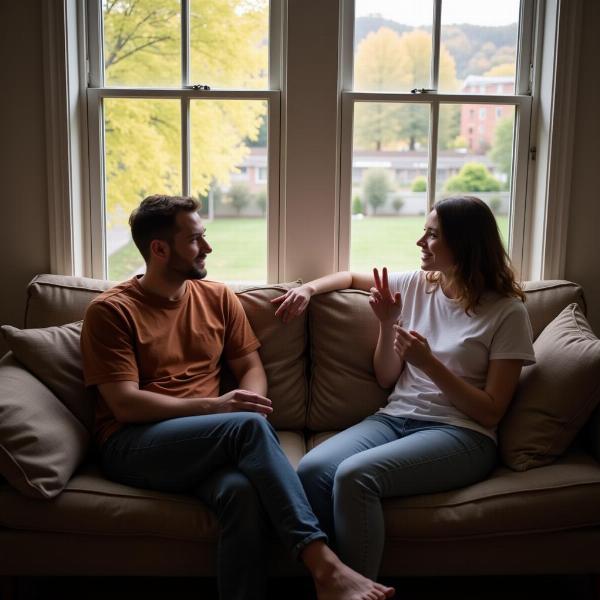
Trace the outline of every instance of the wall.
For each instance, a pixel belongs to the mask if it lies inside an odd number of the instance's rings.
[[[595,0],[585,0],[583,6],[583,24],[579,70],[572,178],[565,277],[583,285],[586,295],[590,321],[596,334],[600,336],[600,131],[600,117],[597,112],[600,101],[600,79],[598,75],[598,58],[600,54],[600,37],[598,31],[600,24],[600,3]]]
[[[0,275],[2,283],[2,300],[0,304],[0,323],[22,326],[26,285],[35,274],[49,271],[48,244],[48,223],[42,54],[41,4],[40,0],[20,0],[20,2],[0,2],[0,54],[3,58],[0,69],[0,129],[1,133],[0,172],[2,195],[0,202]],[[0,341],[0,350],[5,349]]]

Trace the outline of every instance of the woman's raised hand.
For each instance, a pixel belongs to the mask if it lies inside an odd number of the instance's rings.
[[[288,290],[286,293],[271,300],[271,303],[275,305],[280,304],[275,313],[275,317],[280,317],[285,324],[292,319],[302,314],[306,309],[314,292],[308,285],[302,285],[298,287]]]
[[[392,294],[389,287],[387,267],[383,267],[382,275],[381,279],[377,268],[373,269],[375,287],[371,287],[369,301],[371,308],[381,323],[393,323],[397,321],[400,316],[402,308],[401,293]]]

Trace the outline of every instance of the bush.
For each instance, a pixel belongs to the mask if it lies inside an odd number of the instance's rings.
[[[255,202],[261,213],[263,217],[266,215],[267,201],[267,194],[266,190],[262,190],[257,192],[255,196]]]
[[[238,216],[244,208],[248,206],[251,200],[252,194],[247,184],[241,182],[237,182],[232,185],[227,194],[231,201],[231,203],[235,210]]]
[[[358,196],[354,196],[352,203],[352,213],[353,215],[358,214],[364,214],[364,206],[360,196],[356,195]]]
[[[491,191],[496,192],[501,190],[501,184],[489,171],[483,164],[472,162],[464,165],[461,169],[458,174],[447,180],[445,188],[447,192],[463,192],[468,193],[487,192]]]
[[[495,196],[489,199],[489,206],[492,211],[494,214],[498,214],[502,206],[502,202],[501,198]]]
[[[398,196],[394,198],[392,202],[392,206],[395,212],[399,214],[401,210],[404,205],[404,200],[400,197]]]
[[[411,187],[411,192],[426,192],[427,188],[427,179],[423,176],[417,176],[413,181]]]

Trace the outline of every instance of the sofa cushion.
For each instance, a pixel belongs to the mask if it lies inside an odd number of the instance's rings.
[[[184,540],[217,540],[217,521],[213,514],[202,502],[191,495],[167,493],[137,488],[106,480],[95,465],[88,464],[81,467],[58,497],[49,502],[41,503],[25,499],[8,488],[0,488],[0,526],[13,529],[89,534],[106,536],[115,535],[145,535]],[[294,467],[305,452],[304,440],[301,435],[293,432],[278,432],[282,447]]]
[[[25,312],[25,328],[39,328],[63,324],[82,320],[89,302],[102,292],[114,286],[116,282],[89,278],[46,274],[36,275],[29,284],[27,290],[27,300]]]
[[[285,293],[289,289],[298,285],[297,282],[244,289],[236,293],[254,331],[261,343],[259,351],[268,380],[268,395],[273,403],[273,411],[268,420],[278,429],[291,429],[302,430],[305,426],[308,391],[305,373],[306,369],[306,316],[304,315],[286,324],[274,316],[275,308],[269,300]]]
[[[43,384],[19,364],[9,353],[0,362],[0,473],[18,491],[33,498],[51,498],[60,493],[77,467],[85,458],[90,442],[89,433],[57,397]]]
[[[577,304],[570,304],[547,326],[534,343],[537,363],[523,369],[517,392],[506,415],[499,427],[499,443],[503,461],[509,467],[521,471],[547,464],[556,459],[569,446],[600,400],[600,341],[594,334]]]
[[[488,536],[521,535],[544,532],[552,532],[600,525],[600,469],[593,458],[581,450],[571,449],[552,464],[526,472],[516,472],[504,466],[497,467],[488,478],[472,485],[451,491],[432,494],[389,498],[383,500],[387,539],[421,540]],[[307,439],[307,449],[310,450],[331,437],[336,432],[320,432]]]
[[[343,290],[315,296],[309,306],[309,319],[311,366],[310,399],[307,421],[309,429],[318,431],[347,428],[373,413],[386,402],[389,391],[380,388],[375,379],[372,359],[378,336],[378,326],[377,321],[368,303],[368,293],[356,290]]]
[[[568,304],[577,303],[580,307],[584,314],[586,314],[586,305],[582,287],[575,283],[563,280],[524,281],[523,287],[526,297],[525,305],[528,311],[532,327],[534,341],[543,330]]]
[[[94,417],[94,399],[92,393],[83,385],[83,379],[80,347],[81,321],[66,325],[22,330],[6,325],[1,328],[5,341],[17,360],[46,385],[82,423],[88,430],[92,430]]]

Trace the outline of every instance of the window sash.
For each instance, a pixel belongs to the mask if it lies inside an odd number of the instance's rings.
[[[108,271],[106,249],[105,210],[104,129],[103,102],[105,98],[178,99],[181,104],[181,153],[182,175],[181,187],[183,195],[189,195],[191,189],[190,100],[262,100],[268,103],[268,142],[267,271],[267,282],[279,282],[282,269],[280,258],[280,235],[282,216],[280,197],[280,140],[282,61],[281,57],[282,41],[283,0],[269,0],[269,90],[195,90],[190,87],[189,76],[190,54],[189,25],[189,0],[181,0],[182,54],[182,88],[104,87],[102,15],[101,0],[87,0],[88,41],[88,87],[86,91],[89,139],[90,189],[90,211],[91,233],[90,237],[91,277],[106,278]]]
[[[521,0],[520,9],[515,90],[515,95],[456,94],[440,93],[434,91],[425,93],[353,92],[355,0],[342,0],[342,40],[341,59],[342,71],[340,183],[338,253],[338,270],[347,270],[350,264],[352,169],[354,108],[356,102],[387,102],[428,104],[430,108],[429,153],[427,196],[427,206],[430,211],[435,201],[437,168],[439,108],[441,104],[514,105],[516,109],[513,148],[513,175],[511,183],[511,204],[509,214],[509,244],[508,251],[516,271],[521,273],[524,262],[525,213],[527,196],[527,173],[529,162],[529,142],[531,126],[532,100],[532,58],[536,1],[532,0]],[[433,19],[431,84],[433,91],[437,89],[439,70],[442,0],[435,0]]]

